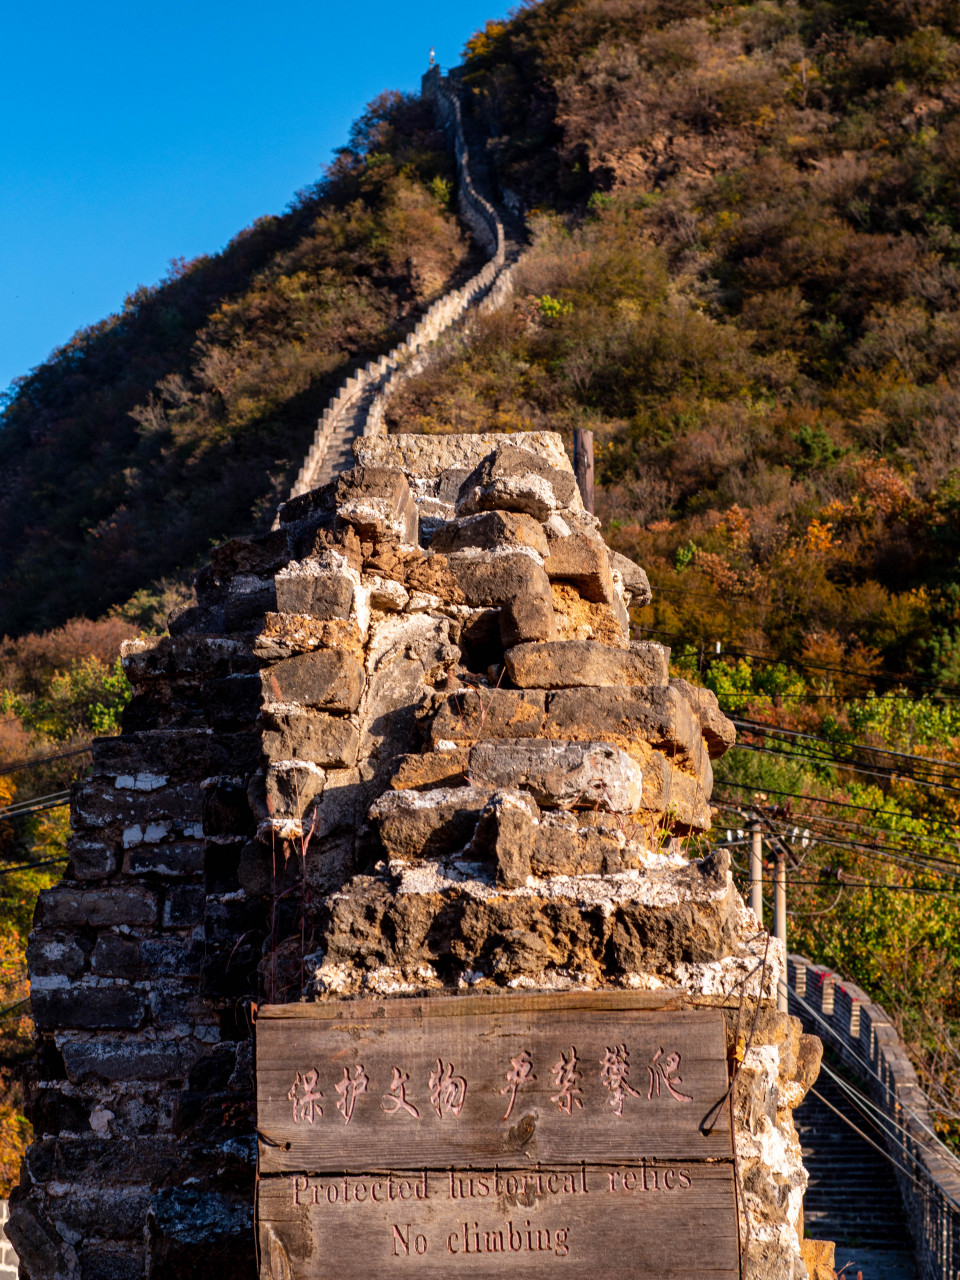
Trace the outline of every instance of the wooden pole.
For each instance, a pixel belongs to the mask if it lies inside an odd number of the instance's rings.
[[[777,852],[775,859],[774,882],[775,895],[774,908],[774,936],[782,942],[784,957],[786,957],[787,934],[786,887],[786,861],[784,852]],[[788,1005],[787,992],[784,985],[786,974],[784,980],[778,986],[777,1004],[779,1012],[787,1012]]]
[[[583,504],[586,510],[592,514],[594,513],[594,440],[592,430],[574,429],[574,469]]]
[[[762,889],[762,839],[760,823],[754,823],[751,829],[750,874],[750,904],[761,927],[763,922]]]

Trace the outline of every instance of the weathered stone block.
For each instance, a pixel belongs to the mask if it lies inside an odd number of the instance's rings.
[[[468,775],[473,786],[528,790],[543,807],[599,808],[615,812],[634,813],[642,806],[641,768],[624,752],[605,743],[553,741],[537,739],[501,739],[496,741],[480,741],[470,752]]]
[[[538,597],[553,607],[548,577],[541,565],[528,554],[519,551],[500,554],[485,552],[459,552],[448,556],[447,561],[467,604],[474,606],[488,606],[501,605],[519,596]]]
[[[299,655],[277,663],[262,672],[263,696],[268,701],[351,712],[357,710],[364,682],[363,670],[352,655],[334,650],[322,650],[314,653]]]
[[[549,553],[544,563],[544,567],[551,581],[570,581],[586,600],[596,603],[611,603],[616,595],[610,569],[607,549],[604,543],[597,538],[581,534],[572,533],[565,537],[551,537],[549,541]]]
[[[699,777],[693,777],[674,768],[663,753],[653,752],[647,758],[644,765],[644,808],[651,812],[665,815],[665,824],[676,834],[710,830],[711,816],[709,803],[710,791]]]
[[[610,934],[611,959],[623,972],[666,971],[678,964],[710,963],[730,954],[734,948],[738,897],[729,879],[729,853],[718,851],[680,871],[647,873],[651,889],[660,883],[663,887],[659,894],[649,893],[646,899],[619,903],[611,919]]]
[[[609,687],[564,689],[550,695],[543,730],[546,737],[610,742],[633,755],[646,744],[662,751],[682,768],[695,775],[706,756],[700,728],[684,699],[672,687],[646,687],[624,688]]]
[[[117,886],[107,889],[75,889],[62,883],[38,894],[36,923],[49,927],[69,926],[73,927],[154,924],[157,918],[157,895],[144,888],[134,887],[126,888]]]
[[[128,679],[135,686],[158,680],[169,681],[196,678],[221,679],[230,675],[254,672],[258,665],[249,648],[240,641],[221,637],[150,637],[124,641],[121,646],[122,663]]]
[[[267,818],[302,818],[313,800],[322,792],[325,780],[324,771],[317,766],[305,761],[291,761],[287,760],[271,764],[251,781],[249,793],[252,809],[261,821]]]
[[[362,540],[395,540],[408,545],[416,545],[418,540],[418,517],[416,504],[405,476],[399,469],[371,466],[346,471],[338,478],[336,486],[337,522],[352,526]]]
[[[95,881],[104,879],[117,868],[117,856],[112,846],[96,840],[77,837],[71,837],[67,847],[70,860],[70,877],[80,881]]]
[[[229,1196],[216,1192],[170,1187],[156,1192],[147,1216],[148,1263],[146,1272],[147,1280],[170,1280],[174,1277],[191,1277],[213,1273],[228,1275],[234,1280],[255,1280],[257,1270],[253,1245],[253,1202],[249,1192]]]
[[[231,539],[212,550],[210,554],[210,565],[217,577],[225,580],[240,574],[250,574],[265,575],[274,573],[291,558],[291,548],[286,530],[275,530],[263,535]]]
[[[57,1037],[69,1079],[75,1084],[94,1074],[107,1081],[172,1081],[183,1077],[199,1056],[200,1046],[184,1039],[99,1038],[78,1038],[65,1034]],[[114,1148],[116,1144],[110,1143],[107,1150]]]
[[[87,953],[77,940],[68,933],[46,929],[34,928],[30,935],[27,950],[27,965],[32,978],[50,975],[64,975],[72,978],[80,974],[86,967]]]
[[[120,983],[100,985],[96,982],[78,980],[62,986],[46,987],[35,980],[31,985],[31,1005],[34,1022],[39,1029],[53,1028],[116,1029],[135,1030],[142,1026],[146,1018],[146,1004],[142,993]]]
[[[154,876],[163,880],[198,876],[204,872],[204,845],[198,842],[150,845],[142,844],[131,849],[127,856],[127,867],[131,875]]]
[[[501,608],[499,624],[501,643],[507,649],[526,642],[555,640],[557,636],[557,625],[552,600],[542,595],[523,593],[506,602]]]
[[[389,857],[405,860],[441,855],[464,848],[472,837],[479,815],[490,796],[490,790],[469,787],[441,788],[428,791],[388,791],[376,800],[370,810],[370,818],[378,824],[380,838]]]
[[[189,927],[198,925],[204,921],[205,893],[203,885],[184,885],[170,888],[167,892],[163,914],[163,923],[165,927]]]
[[[486,510],[496,510],[526,513],[542,522],[555,510],[571,506],[580,499],[572,473],[558,470],[525,449],[502,444],[478,464],[461,486],[456,505],[457,516],[463,516]]]
[[[684,697],[699,721],[709,755],[713,759],[718,758],[734,745],[736,738],[736,730],[732,722],[721,712],[717,697],[711,690],[695,686],[681,678],[670,679],[670,685]]]
[[[434,750],[443,741],[471,745],[485,738],[526,738],[542,735],[546,721],[545,709],[547,694],[542,690],[512,690],[499,688],[487,689],[476,688],[439,696],[435,702],[429,724],[429,744]]]
[[[280,613],[303,615],[322,620],[349,619],[353,607],[355,587],[351,578],[345,573],[324,573],[304,571],[300,572],[282,572],[276,576],[276,597],[277,609]]]
[[[359,737],[357,729],[349,720],[322,714],[311,715],[292,712],[276,712],[265,710],[262,714],[264,729],[261,740],[264,754],[270,761],[297,759],[328,767],[351,767],[355,763]]]
[[[543,813],[531,836],[530,861],[533,873],[540,876],[565,875],[608,875],[631,869],[631,858],[624,853],[625,840],[623,834],[615,828],[599,828],[581,825],[581,819],[573,814],[555,813]]]
[[[434,551],[454,552],[473,547],[485,550],[503,549],[512,546],[530,547],[541,556],[548,555],[548,543],[541,524],[527,514],[502,511],[485,511],[474,515],[447,522],[434,533],[431,546]]]
[[[660,645],[650,644],[625,650],[609,647],[593,641],[557,641],[545,643],[524,643],[505,652],[507,670],[513,683],[522,688],[547,688],[551,689],[666,685],[668,676],[668,652]]]
[[[497,882],[507,889],[523,886],[531,872],[531,854],[536,822],[527,798],[503,791],[491,797],[481,812],[469,851],[471,855],[485,857],[495,862]]]
[[[398,759],[396,771],[390,779],[389,785],[392,790],[425,790],[440,787],[459,787],[464,785],[469,756],[467,747],[450,751],[434,751],[423,754],[407,754]]]
[[[611,571],[620,577],[626,591],[632,596],[631,605],[642,608],[651,602],[652,593],[647,575],[643,569],[628,558],[611,549],[608,553]]]

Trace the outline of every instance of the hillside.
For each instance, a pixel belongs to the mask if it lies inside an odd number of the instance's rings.
[[[948,1135],[958,1135],[960,888],[960,272],[960,10],[948,5],[627,3],[622,0],[546,0],[476,34],[466,50],[465,81],[488,128],[502,186],[524,205],[533,235],[513,308],[486,320],[470,348],[453,350],[390,404],[394,431],[591,427],[597,436],[598,510],[611,543],[647,567],[655,600],[633,616],[639,634],[672,644],[674,671],[713,688],[740,726],[740,747],[719,763],[715,839],[729,844],[744,878],[749,823],[761,820],[768,852],[785,851],[790,885],[790,944],[857,980],[896,1015]]]
[[[672,645],[674,671],[711,687],[740,725],[740,744],[717,767],[715,840],[729,845],[742,878],[748,825],[761,820],[768,849],[787,853],[793,947],[850,975],[896,1015],[949,1137],[960,1131],[960,678],[960,7],[946,3],[769,3],[713,5],[697,0],[541,0],[475,34],[464,54],[467,105],[489,134],[488,152],[507,199],[523,209],[531,236],[515,299],[390,401],[391,429],[403,432],[593,428],[597,438],[598,508],[609,541],[648,568],[655,599],[632,619],[639,633]],[[475,260],[449,209],[453,175],[440,137],[420,104],[387,94],[369,108],[331,172],[279,218],[261,220],[216,257],[177,267],[160,287],[135,293],[123,313],[82,334],[11,390],[0,431],[0,633],[21,634],[0,650],[0,761],[83,743],[115,725],[125,694],[110,657],[119,634],[156,625],[214,539],[261,526],[300,462],[320,406],[347,368],[382,349]],[[6,856],[27,860],[63,841],[47,818],[0,827]],[[65,759],[40,777],[20,775],[19,799],[64,786],[76,763]],[[20,930],[31,883],[10,877],[9,928]]]
[[[81,332],[9,389],[0,420],[0,635],[58,626],[76,614],[92,617],[131,600],[128,615],[146,623],[165,615],[162,579],[187,583],[212,542],[267,524],[302,460],[320,410],[352,365],[394,343],[429,302],[469,269],[470,250],[449,208],[454,175],[443,139],[421,101],[390,92],[373,103],[322,180],[297,195],[285,215],[258,219],[220,254],[172,264],[169,276],[154,288],[137,288],[120,312]]]

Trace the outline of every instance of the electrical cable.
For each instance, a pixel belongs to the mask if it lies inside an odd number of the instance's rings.
[[[916,815],[905,811],[883,809],[867,805],[860,805],[850,801],[844,801],[814,796],[807,793],[798,793],[758,787],[755,785],[719,780],[715,785],[737,790],[803,800],[832,807],[847,808],[876,815],[883,814],[890,816],[917,820]],[[958,831],[956,824],[925,818],[924,821],[933,826],[943,826],[954,832]]]
[[[788,729],[756,721],[730,716],[737,728],[742,727],[750,732],[759,732],[782,736],[788,739],[800,739],[822,743],[832,746],[866,751],[935,765],[953,769],[956,775],[960,778],[960,764],[943,760],[939,758],[922,756],[892,749],[875,747],[860,743],[852,744],[841,742],[821,736]]]
[[[92,752],[92,746],[74,749],[68,751],[39,756],[0,766],[0,776],[36,767],[59,760],[86,754]]]
[[[953,787],[944,782],[925,779],[882,765],[867,767],[864,762],[857,762],[826,755],[817,755],[807,754],[797,751],[780,750],[770,747],[764,747],[749,743],[737,742],[730,750],[741,750],[778,756],[795,761],[803,761],[844,768],[856,773],[890,781],[908,781],[916,785],[960,795],[960,788]]]
[[[64,791],[14,805],[0,810],[0,820],[26,816],[36,812],[40,812],[59,807],[69,804],[70,792]]]

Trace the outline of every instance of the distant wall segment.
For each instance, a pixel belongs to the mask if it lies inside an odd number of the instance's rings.
[[[914,1240],[920,1280],[952,1280],[960,1274],[960,1160],[953,1157],[936,1137],[929,1104],[891,1018],[862,989],[830,970],[794,954],[788,957],[789,1009],[804,1023],[805,1029],[821,1037],[863,1084],[866,1093],[881,1112],[894,1123],[887,1143]]]
[[[456,79],[442,76],[439,67],[433,67],[423,78],[423,98],[432,103],[457,165],[457,210],[478,244],[491,256],[482,269],[458,289],[452,290],[433,302],[403,342],[378,359],[354,370],[338,389],[321,415],[313,440],[289,495],[294,498],[329,480],[349,457],[352,438],[383,434],[387,402],[406,381],[422,372],[437,355],[437,343],[471,312],[496,309],[512,296],[514,266],[503,222],[494,204],[476,189]]]

